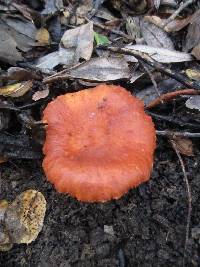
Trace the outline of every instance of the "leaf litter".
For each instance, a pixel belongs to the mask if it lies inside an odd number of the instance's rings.
[[[198,156],[198,143],[194,140],[199,137],[200,110],[199,106],[199,66],[199,5],[190,0],[183,3],[174,0],[132,1],[93,1],[34,0],[30,1],[0,1],[0,130],[0,148],[1,168],[10,169],[11,164],[21,169],[25,168],[23,164],[18,167],[18,159],[40,161],[46,126],[42,121],[42,111],[50,100],[64,93],[77,91],[104,82],[122,85],[145,102],[147,111],[153,118],[158,134],[158,151],[156,155],[151,190],[148,189],[149,183],[137,192],[133,190],[134,197],[123,199],[116,203],[111,203],[106,207],[94,207],[95,219],[91,210],[91,218],[84,214],[89,226],[78,222],[85,208],[70,200],[62,206],[63,216],[57,210],[50,207],[49,214],[54,213],[56,223],[59,216],[60,238],[65,231],[65,237],[70,247],[70,254],[67,245],[61,248],[57,241],[50,239],[55,237],[48,231],[49,217],[45,231],[45,243],[51,248],[42,254],[47,257],[44,261],[53,266],[62,258],[61,264],[67,266],[75,262],[89,266],[116,266],[129,260],[130,266],[156,263],[145,257],[146,243],[151,255],[159,260],[156,264],[176,266],[185,265],[198,264],[195,254],[199,247],[198,227],[192,220],[185,231],[185,217],[190,223],[190,214],[185,208],[185,202],[191,198],[186,199],[185,186],[180,177],[184,176],[188,189],[191,183],[193,203],[192,218],[198,218],[198,180],[195,176]],[[39,205],[43,210],[39,221],[37,206],[32,210],[30,203],[38,192],[32,189],[25,203],[22,196],[26,191],[17,197],[11,204],[5,200],[0,203],[0,234],[0,250],[10,250],[14,244],[29,243],[35,240],[42,227],[45,208],[44,201]],[[4,189],[0,193],[12,199],[14,193],[19,194],[21,188],[30,182],[31,186],[40,188],[41,183],[34,178],[21,184],[15,181],[17,188],[12,181],[0,178],[0,183]],[[20,258],[26,258],[24,247],[20,246],[18,251],[14,249],[3,255],[4,262],[17,265]],[[29,265],[38,266],[42,264],[41,258],[34,250],[35,242],[26,249],[38,256],[27,260]],[[151,220],[157,213],[161,214],[159,222],[167,220],[167,238],[158,223]],[[168,144],[163,138],[172,139],[176,153],[179,157],[180,166],[175,162]],[[43,184],[45,192],[51,199],[51,204],[60,203],[62,197],[51,198],[54,193],[47,185]],[[73,229],[74,223],[83,234],[72,238],[67,231]],[[92,230],[97,231],[96,225],[103,229],[96,242]],[[8,235],[4,228],[5,224],[12,233],[13,222],[17,222],[13,234]],[[108,222],[99,223],[105,208]],[[136,202],[142,203],[147,224],[143,219],[143,214]],[[168,247],[168,240],[170,245],[180,255],[175,257]],[[34,218],[31,223],[28,217],[20,216],[20,210]],[[129,232],[136,237],[136,243],[131,243]],[[125,48],[135,53],[127,55],[120,48]],[[86,245],[91,249],[90,259],[87,258]],[[114,230],[111,235],[109,231],[104,231],[105,225]],[[177,216],[173,216],[174,210],[169,212],[172,202]],[[174,232],[170,232],[171,222],[175,224]],[[122,246],[124,235],[127,235],[126,243]],[[36,240],[39,245],[43,244],[40,237]],[[56,258],[59,251],[65,254]],[[109,49],[109,47],[117,48],[119,52]],[[187,169],[189,182],[187,180],[185,169]],[[153,235],[155,228],[160,232]],[[63,218],[69,218],[66,224]],[[123,230],[119,227],[123,221]],[[159,180],[160,174],[165,179]],[[158,251],[154,251],[153,246],[157,247]],[[194,236],[190,237],[190,229]],[[166,246],[159,247],[162,242]],[[147,240],[142,245],[142,239]],[[128,255],[138,255],[133,258]],[[117,215],[112,212],[117,210]],[[140,215],[135,217],[135,212]],[[11,254],[15,256],[10,259]],[[4,187],[8,182],[9,186]]]

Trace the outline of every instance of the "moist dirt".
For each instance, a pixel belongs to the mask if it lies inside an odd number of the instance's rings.
[[[18,194],[27,189],[37,189],[43,193],[47,201],[47,210],[43,228],[37,239],[29,245],[15,245],[9,252],[0,252],[0,267],[20,266],[45,267],[95,267],[158,266],[182,266],[188,208],[186,189],[180,164],[175,153],[165,138],[159,137],[157,141],[158,146],[155,155],[154,168],[150,180],[133,190],[120,199],[101,204],[90,204],[82,203],[66,195],[60,194],[55,191],[51,184],[47,182],[41,167],[41,161],[12,161],[0,165],[0,197],[12,201]],[[200,153],[197,148],[199,144],[194,142],[195,148],[195,157],[183,157],[192,193],[192,212],[190,230],[186,253],[186,266],[200,266],[200,194],[200,173],[199,169],[200,161]]]

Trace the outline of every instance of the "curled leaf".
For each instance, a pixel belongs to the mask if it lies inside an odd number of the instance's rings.
[[[32,100],[37,101],[41,99],[46,98],[49,94],[49,89],[47,88],[48,89],[43,89],[45,90],[35,92],[32,97]]]
[[[11,97],[16,98],[22,96],[32,88],[32,81],[26,81],[26,82],[11,84],[13,85],[9,85],[2,87],[0,87],[0,95],[6,97]]]
[[[176,146],[180,153],[187,156],[194,156],[193,148],[193,144],[191,140],[187,138],[183,137],[177,136],[173,138],[176,144]]]
[[[191,79],[199,82],[200,80],[200,71],[199,70],[191,69],[187,69],[186,71],[186,75]]]

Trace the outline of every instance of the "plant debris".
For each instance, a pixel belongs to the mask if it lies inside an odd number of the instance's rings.
[[[0,241],[1,247],[0,262],[7,266],[23,265],[32,266],[75,266],[147,266],[155,265],[162,266],[199,266],[198,254],[200,248],[198,227],[200,185],[199,180],[200,96],[200,6],[198,1],[190,0],[183,1],[173,0],[131,0],[127,1],[113,0],[95,0],[77,1],[51,0],[9,1],[1,0],[0,5],[0,187],[0,220],[4,220],[0,227]],[[157,139],[157,147],[152,175],[150,180],[121,199],[102,205],[80,204],[68,196],[58,195],[44,177],[40,169],[43,156],[42,149],[44,144],[47,122],[43,120],[43,111],[50,102],[59,96],[97,86],[102,83],[112,84],[126,88],[130,93],[144,101],[145,112],[152,117],[156,129]],[[5,199],[11,199],[28,188],[36,188],[45,192],[49,206],[44,231],[38,239],[27,247],[18,244],[22,241],[28,242],[37,237],[32,230],[25,232],[30,221],[18,219],[19,232],[15,231],[16,245],[10,250],[15,242],[10,240],[10,235],[4,230],[5,222],[4,214],[10,210],[12,216],[23,201],[19,194],[17,202],[8,203]],[[31,209],[30,216],[34,213]]]
[[[5,199],[0,202],[0,237],[1,235],[0,244],[0,250],[4,251],[10,249],[13,244],[21,244],[23,243],[28,244],[34,241],[37,237],[43,226],[44,218],[46,210],[46,201],[43,195],[39,192],[35,190],[27,190],[16,197],[16,199],[9,205]]]

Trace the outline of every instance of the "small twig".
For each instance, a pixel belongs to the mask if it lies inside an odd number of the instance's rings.
[[[169,130],[165,130],[159,131],[161,130],[156,130],[156,134],[159,136],[165,136],[173,138],[178,136],[183,137],[198,138],[200,138],[200,133],[183,132],[178,132]]]
[[[161,96],[157,85],[157,84],[151,72],[150,70],[149,72],[149,70],[143,62],[141,62],[142,65],[145,71],[146,71],[150,78],[156,93],[160,99]]]
[[[187,195],[188,203],[188,208],[187,221],[186,228],[185,241],[183,257],[183,262],[182,266],[184,267],[185,265],[186,251],[188,243],[189,237],[190,224],[191,220],[192,204],[192,200],[191,191],[187,175],[185,168],[185,166],[183,160],[175,142],[171,139],[170,141],[174,150],[176,153],[178,158],[181,165],[182,170],[185,184],[186,184]]]
[[[110,29],[110,27],[103,25],[97,22],[92,21],[94,26],[95,26],[104,30],[108,31],[112,33],[120,36],[124,38],[125,38],[130,41],[134,41],[134,38],[133,37],[126,34],[124,32],[112,29]],[[90,21],[86,16],[85,18],[88,22]]]
[[[175,91],[164,94],[157,98],[152,101],[148,104],[146,106],[147,109],[155,107],[160,104],[164,102],[170,101],[171,100],[178,96],[183,95],[196,95],[200,93],[200,91],[198,91],[194,89],[182,89],[184,90]]]
[[[132,49],[123,48],[111,46],[102,46],[102,45],[97,48],[101,49],[106,50],[116,53],[134,56],[136,58],[146,63],[159,71],[181,83],[188,88],[192,88],[195,89],[200,90],[200,85],[195,82],[192,81],[185,76],[181,74],[175,72],[167,68],[163,65],[155,60],[150,56],[146,53],[142,52]]]
[[[163,23],[162,28],[164,28],[178,16],[183,10],[194,2],[194,0],[189,0],[185,1],[182,1],[179,6],[179,7],[167,20]]]

